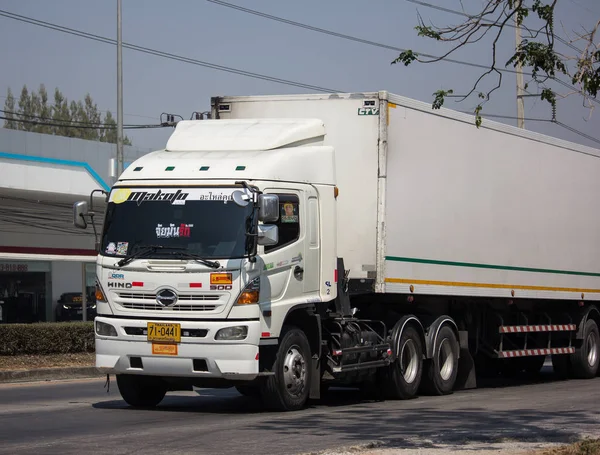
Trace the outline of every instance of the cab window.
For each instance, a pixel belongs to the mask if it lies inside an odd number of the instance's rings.
[[[299,204],[299,200],[298,196],[289,194],[278,194],[279,200],[279,218],[277,222],[273,223],[264,223],[277,225],[279,230],[279,241],[277,245],[265,246],[265,253],[280,249],[297,241],[300,236],[300,225]]]

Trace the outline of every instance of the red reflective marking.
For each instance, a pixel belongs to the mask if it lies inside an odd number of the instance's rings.
[[[271,333],[270,335],[270,332],[262,332],[261,335],[261,337],[270,337]]]
[[[132,287],[143,287],[144,285],[144,283],[142,282],[132,282]]]
[[[191,283],[189,284],[190,288],[200,288],[202,287],[202,283]]]
[[[255,360],[259,360],[259,353],[257,353],[255,357]]]
[[[334,282],[336,282],[337,284],[338,280],[338,271],[336,268],[334,271]]]

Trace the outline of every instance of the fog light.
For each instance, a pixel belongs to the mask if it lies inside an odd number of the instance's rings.
[[[242,340],[246,338],[248,333],[248,326],[234,326],[232,327],[228,327],[221,329],[217,332],[215,336],[215,340]]]
[[[100,321],[96,321],[95,324],[96,329],[96,333],[101,336],[110,336],[115,337],[117,336],[117,332],[114,326],[111,325]]]

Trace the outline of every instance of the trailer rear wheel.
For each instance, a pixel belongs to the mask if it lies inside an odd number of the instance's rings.
[[[447,324],[441,327],[435,340],[435,344],[433,348],[433,357],[424,364],[424,373],[423,388],[426,393],[434,395],[444,395],[452,393],[458,372],[458,365],[459,345],[455,333]]]
[[[282,333],[278,350],[273,367],[274,375],[268,377],[261,386],[260,395],[264,404],[270,408],[282,411],[291,411],[301,409],[308,400],[310,390],[311,372],[311,353],[308,339],[303,331],[293,326],[283,326]]]
[[[600,359],[600,335],[597,324],[593,319],[588,319],[585,324],[583,334],[583,341],[581,347],[577,348],[571,356],[572,369],[574,377],[581,379],[587,379],[595,377],[598,370]]]
[[[127,404],[134,407],[154,407],[160,403],[166,394],[167,390],[166,384],[159,378],[140,375],[117,374],[116,379],[120,394]]]
[[[417,394],[421,381],[423,370],[423,348],[420,335],[414,327],[408,326],[403,331],[398,344],[399,347],[396,360],[389,366],[384,387],[387,395],[393,399],[408,399],[413,398]]]

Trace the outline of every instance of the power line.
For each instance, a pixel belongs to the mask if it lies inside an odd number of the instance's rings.
[[[470,15],[464,12],[448,8],[443,7],[419,0],[404,0],[410,3],[417,4],[429,8],[452,14],[459,15],[468,18],[473,18],[477,16]],[[553,35],[555,39],[559,41],[565,45],[578,52],[582,53],[583,51],[561,37],[557,35]],[[513,28],[517,28],[514,24],[507,23],[506,26]],[[492,24],[494,22],[488,21],[482,21],[482,23]],[[542,33],[547,35],[546,31]]]
[[[211,3],[240,11],[246,13],[301,28],[320,33],[344,39],[376,47],[402,52],[408,51],[407,49],[381,43],[365,39],[350,35],[340,33],[325,29],[294,21],[237,5],[220,0],[205,0]],[[441,60],[442,61],[482,69],[489,70],[490,66],[446,57]],[[469,17],[467,14],[461,12],[440,7],[416,0],[405,0],[407,1],[435,8],[444,11]],[[581,94],[582,92],[575,87],[557,78],[551,78],[551,79],[572,90],[574,90]],[[440,59],[440,56],[420,52],[416,51],[417,54],[432,59]],[[516,74],[516,70],[505,68],[497,68],[498,72]],[[600,104],[600,101],[591,96],[591,100]],[[532,76],[534,74],[525,72],[523,74],[527,76]],[[563,38],[556,37],[558,40]]]
[[[19,119],[2,116],[0,116],[0,120],[13,121],[15,122],[40,126],[63,127],[78,129],[116,129],[116,125],[100,124],[76,125],[65,123],[42,122],[31,120]],[[160,125],[129,125],[123,127],[126,129],[142,129],[163,128],[166,126]]]
[[[105,123],[89,122],[80,121],[76,120],[65,120],[57,119],[36,115],[14,112],[9,111],[0,109],[0,113],[1,112],[7,115],[30,118],[56,123],[55,122],[64,123],[64,126],[74,126],[74,124],[78,124],[90,126],[95,126],[99,128],[110,127],[110,125]],[[143,127],[148,126],[155,126],[152,125],[128,124],[127,126]],[[9,120],[19,121],[19,118],[13,118]]]
[[[417,4],[429,8],[452,14],[458,15],[469,18],[474,17],[464,12],[443,7],[419,0],[404,0],[410,3]],[[579,90],[574,86],[556,77],[551,77],[550,79],[571,90],[573,90],[582,95],[583,95],[583,92]],[[576,51],[582,53],[583,51],[561,37],[557,35],[553,35],[556,40]],[[590,99],[600,105],[600,100],[590,95]],[[516,26],[508,23],[506,25],[513,28],[516,28]],[[532,76],[532,73],[522,73],[525,75]],[[483,21],[487,23],[494,23],[489,21]]]
[[[128,43],[123,42],[123,47],[133,50],[177,61],[188,63],[221,71],[272,82],[322,92],[333,93],[339,91],[331,89],[289,80],[279,78],[212,63],[178,55]],[[0,10],[0,15],[15,20],[77,36],[107,44],[116,45],[116,40],[102,36],[93,34],[47,22],[9,12],[4,10]]]
[[[321,28],[275,16],[219,0],[205,0],[211,3],[268,19],[305,29],[332,36],[372,46],[404,53],[407,49],[356,37],[351,35],[344,34]],[[486,65],[449,58],[444,58],[442,61],[483,69],[489,69],[489,65]],[[417,52],[418,54],[432,59],[436,59],[441,58],[438,56]],[[516,70],[506,69],[499,69],[499,72],[516,73]]]
[[[123,47],[140,52],[182,62],[258,79],[329,93],[342,92],[340,91],[278,78],[225,66],[215,64],[132,44],[123,42]],[[5,11],[0,9],[0,16],[68,34],[116,46],[116,40],[47,22]],[[248,10],[254,14],[282,21],[294,25],[351,40],[399,51],[404,51],[404,49],[354,37],[310,26],[252,10]],[[488,66],[451,59],[444,59],[444,61],[475,67],[488,69]],[[242,7],[217,0],[206,0],[217,4],[242,10],[247,10]],[[598,140],[572,128],[573,132],[596,142]],[[504,72],[515,73],[516,70],[500,69]],[[429,58],[438,58],[434,55],[421,54]],[[163,127],[161,125],[154,125],[149,128]],[[564,83],[556,78],[557,82]]]

